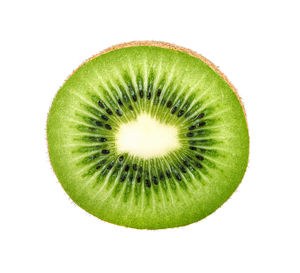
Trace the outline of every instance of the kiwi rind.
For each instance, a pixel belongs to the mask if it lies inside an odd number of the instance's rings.
[[[66,191],[75,202],[85,210],[101,219],[117,224],[137,228],[142,228],[153,229],[170,227],[181,226],[200,220],[214,211],[229,198],[233,191],[232,188],[226,190],[229,192],[225,192],[223,188],[221,192],[215,200],[207,198],[205,202],[205,196],[203,199],[206,204],[205,212],[199,213],[199,208],[193,208],[190,210],[196,213],[185,214],[180,212],[175,217],[171,215],[166,221],[166,215],[161,214],[161,220],[159,220],[160,215],[157,215],[157,221],[149,223],[146,217],[127,219],[126,221],[112,212],[113,210],[111,206],[106,207],[107,213],[100,215],[97,209],[97,199],[92,202],[87,202],[86,196],[82,198],[80,191],[80,189],[70,189],[68,183],[62,183],[63,186]],[[198,58],[205,63],[219,75],[230,87],[238,99],[243,111],[243,117],[246,122],[245,115],[245,110],[236,90],[223,73],[220,72],[218,68],[202,56],[190,50],[167,43],[151,41],[136,41],[134,42],[117,45],[103,51],[84,62],[84,64],[104,54],[120,49],[130,47],[143,46],[158,47],[165,48],[186,53],[194,57]],[[51,162],[59,181],[65,178],[66,174],[56,166],[57,154],[55,157],[51,151],[51,150],[55,142],[59,142],[59,138],[53,141],[52,134],[53,133],[50,129],[48,118],[48,128],[47,132],[48,140],[51,139],[48,147]],[[244,138],[244,145],[243,149],[245,149],[247,156],[243,163],[243,168],[242,172],[244,175],[248,160],[249,138],[248,140],[248,133]],[[59,108],[64,106],[59,104],[59,97],[62,96],[59,91],[50,110],[54,107]],[[53,110],[51,120],[60,120],[58,115],[53,119]],[[72,75],[77,71],[76,69]],[[238,184],[233,188],[235,189]]]

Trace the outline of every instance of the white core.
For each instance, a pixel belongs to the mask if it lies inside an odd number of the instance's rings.
[[[177,135],[178,133],[176,127],[164,124],[161,123],[154,119],[150,115],[143,114],[138,116],[137,120],[132,122],[126,123],[121,125],[117,134],[116,139],[118,152],[123,153],[128,153],[132,155],[147,159],[148,158],[163,156],[169,152],[176,149],[180,146]]]

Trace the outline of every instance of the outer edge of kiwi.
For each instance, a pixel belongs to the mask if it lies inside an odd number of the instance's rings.
[[[201,60],[205,63],[213,70],[222,77],[222,78],[231,88],[237,97],[241,106],[243,110],[247,126],[248,127],[247,117],[244,105],[236,89],[223,72],[221,72],[219,68],[213,63],[200,54],[187,48],[170,43],[160,41],[148,40],[142,41],[134,41],[123,43],[117,44],[103,50],[82,62],[66,79],[63,84],[83,65],[89,61],[103,54],[119,49],[128,47],[141,46],[151,46],[165,48],[183,52],[188,54]],[[49,161],[51,168],[57,179],[57,180],[69,198],[70,201],[76,205],[77,205],[69,196],[67,192],[65,191],[56,174],[50,161],[49,152],[49,146],[47,130],[48,122],[49,115],[52,104],[60,88],[59,88],[56,93],[52,101],[51,100],[50,108],[48,112],[46,123],[46,134],[47,148]],[[104,222],[108,222],[101,219],[84,209],[89,215],[91,215]],[[115,225],[127,228],[131,228],[130,227],[117,224],[114,223]],[[216,210],[222,206],[225,202],[219,206]],[[147,228],[143,230],[153,230]],[[178,228],[182,226],[180,226],[172,228]],[[248,162],[249,160],[249,154],[248,156]],[[237,190],[236,189],[231,195]]]

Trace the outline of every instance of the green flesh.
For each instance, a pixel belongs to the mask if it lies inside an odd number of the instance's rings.
[[[101,55],[85,63],[70,77],[59,91],[52,104],[48,119],[47,129],[49,153],[52,166],[61,184],[72,200],[85,210],[103,220],[128,227],[154,229],[186,225],[202,219],[220,207],[230,196],[241,182],[248,163],[249,141],[246,119],[241,105],[237,96],[221,76],[200,59],[183,52],[154,46],[135,46],[118,49]],[[115,137],[120,124],[135,120],[140,113],[147,113],[160,122],[176,126],[181,147],[163,157],[146,159],[118,153]]]

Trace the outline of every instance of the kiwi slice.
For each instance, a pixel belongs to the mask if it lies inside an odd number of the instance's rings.
[[[88,212],[108,222],[134,228],[159,229],[186,225],[197,221],[212,213],[228,199],[242,180],[248,163],[249,143],[248,129],[243,106],[234,88],[223,74],[210,62],[203,57],[187,49],[166,43],[145,41],[127,43],[112,47],[91,58],[78,68],[67,80],[58,92],[52,104],[48,118],[47,128],[48,146],[51,164],[63,188],[75,203]]]

